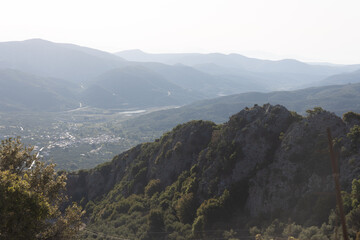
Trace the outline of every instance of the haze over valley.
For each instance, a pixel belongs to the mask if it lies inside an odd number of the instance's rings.
[[[219,123],[227,121],[228,117],[246,107],[264,103],[280,104],[300,113],[317,106],[321,106],[340,115],[348,111],[359,111],[359,73],[360,65],[318,65],[305,63],[295,60],[285,60],[275,61],[255,59],[236,54],[148,54],[138,50],[130,50],[113,54],[81,46],[71,44],[55,43],[39,39],[33,39],[24,41],[0,43],[0,86],[1,133],[3,138],[21,136],[24,142],[31,144],[42,150],[42,156],[58,164],[58,168],[71,170],[92,167],[141,142],[153,140],[178,124],[195,119],[211,120]],[[303,85],[307,88],[298,91]]]

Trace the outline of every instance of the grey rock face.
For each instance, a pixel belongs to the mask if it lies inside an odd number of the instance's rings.
[[[172,131],[165,135],[159,140],[153,143],[148,143],[139,145],[117,156],[110,162],[99,166],[93,169],[69,174],[67,183],[68,193],[74,201],[80,201],[83,197],[86,201],[95,200],[111,190],[116,184],[125,179],[130,182],[135,178],[138,172],[133,170],[136,163],[140,164],[142,168],[146,168],[146,177],[142,182],[134,186],[133,191],[123,191],[123,195],[129,195],[133,193],[139,193],[143,191],[144,185],[152,179],[160,179],[162,186],[170,185],[176,179],[179,174],[188,169],[194,164],[200,151],[206,147],[211,138],[211,134],[214,123],[201,121],[194,121],[179,126]]]
[[[91,170],[70,174],[68,182],[68,190],[73,199],[78,201],[83,198],[87,201],[100,198],[117,186],[122,189],[121,195],[144,194],[144,188],[151,179],[159,179],[162,189],[172,184],[180,174],[196,165],[197,169],[196,178],[198,182],[196,197],[199,204],[206,199],[219,197],[227,188],[237,193],[233,200],[238,203],[233,206],[251,218],[262,216],[289,217],[296,221],[312,223],[326,220],[330,209],[335,206],[334,189],[326,129],[330,127],[335,145],[335,150],[339,152],[339,161],[341,181],[344,190],[349,190],[352,179],[360,177],[360,154],[352,150],[350,141],[347,136],[350,125],[332,113],[323,110],[311,111],[307,117],[302,117],[279,105],[274,106],[267,104],[261,107],[256,105],[252,108],[247,108],[232,116],[227,123],[217,126],[211,122],[195,121],[180,125],[155,142],[142,144],[115,157],[113,161]]]
[[[320,112],[293,124],[288,128],[284,135],[280,145],[277,149],[272,163],[267,168],[257,172],[255,176],[250,180],[249,197],[247,203],[247,208],[252,216],[275,211],[286,212],[296,218],[299,211],[304,211],[306,214],[311,215],[311,209],[303,209],[302,201],[305,197],[314,199],[314,204],[320,198],[334,199],[334,188],[328,144],[326,129],[330,127],[334,139],[344,139],[346,131],[346,125],[340,118],[335,115],[328,112]],[[354,175],[350,176],[343,169],[347,162],[346,158],[341,158],[341,170],[340,175],[344,178],[354,178]]]

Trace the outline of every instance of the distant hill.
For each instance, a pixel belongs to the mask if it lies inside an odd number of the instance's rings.
[[[39,39],[33,39],[19,42],[0,42],[0,69],[14,69],[29,75],[52,79],[59,79],[59,84],[65,84],[75,83],[74,87],[69,85],[63,88],[78,88],[77,84],[81,84],[80,94],[77,98],[86,106],[104,108],[119,108],[123,109],[177,105],[183,105],[198,100],[240,93],[257,91],[262,92],[299,89],[308,86],[345,83],[356,81],[359,72],[347,73],[360,68],[360,65],[320,65],[308,64],[294,60],[273,61],[250,58],[237,54],[156,54],[149,54],[139,51],[129,51],[113,54],[72,44],[55,43]],[[17,109],[17,106],[5,107],[5,101],[3,109]],[[49,96],[57,99],[61,94],[54,96]]]
[[[282,104],[290,110],[305,114],[306,110],[319,106],[330,111],[335,113],[340,116],[344,113],[350,111],[360,112],[360,83],[347,85],[318,87],[309,88],[295,91],[279,91],[267,93],[252,92],[199,101],[179,108],[159,111],[140,116],[130,120],[122,124],[125,130],[144,136],[157,136],[163,132],[169,130],[178,124],[192,120],[210,120],[219,123],[227,121],[230,116],[235,113],[246,107],[250,107],[256,104],[260,105],[268,103],[273,104]]]
[[[360,70],[358,70],[353,72],[347,73],[334,75],[327,78],[320,82],[319,84],[325,85],[338,84],[343,84],[356,83],[360,83]]]
[[[172,105],[181,105],[195,101],[203,98],[201,94],[192,92],[182,88],[168,80],[161,75],[146,68],[141,66],[128,66],[126,67],[111,70],[97,77],[94,82],[90,83],[88,88],[82,93],[82,98],[85,104],[101,108],[118,108],[122,109],[138,107],[150,107]]]
[[[219,76],[189,66],[181,64],[170,65],[151,62],[135,63],[146,67],[156,72],[175,84],[185,89],[198,92],[207,97],[214,97],[249,91],[268,91],[269,89],[267,85],[257,79],[257,77],[251,76],[242,76],[233,78],[225,75]]]
[[[239,54],[222,54],[218,53],[204,54],[193,53],[169,54],[150,54],[137,50],[130,50],[116,53],[119,56],[129,61],[146,62],[156,62],[173,65],[180,64],[190,66],[205,73],[210,74],[219,79],[237,86],[235,83],[242,85],[241,88],[236,88],[238,93],[251,90],[260,91],[293,90],[311,86],[332,75],[354,71],[360,69],[360,65],[349,65],[309,64],[292,59],[287,59],[276,61],[249,58]],[[325,84],[316,84],[320,86]],[[245,91],[240,90],[245,88]]]
[[[320,75],[331,75],[343,72],[355,71],[355,70],[360,69],[360,65],[336,65],[332,66],[328,65],[318,65],[305,63],[292,59],[287,59],[275,61],[251,58],[238,54],[222,54],[218,53],[202,54],[197,53],[161,54],[151,54],[143,52],[139,50],[127,50],[129,51],[117,52],[115,54],[129,61],[148,62],[159,62],[167,64],[179,64],[177,63],[193,66],[204,64],[208,64],[212,63],[222,67],[235,68],[253,72],[269,72],[296,73]]]
[[[209,98],[218,96],[250,91],[268,91],[280,85],[265,79],[257,82],[258,77],[248,76],[218,76],[184,65],[174,65],[174,66],[158,63],[133,62],[127,61],[113,54],[72,44],[56,43],[39,39],[32,39],[30,40],[15,42],[4,42],[0,43],[0,69],[12,68],[20,71],[39,76],[63,79],[76,83],[81,83],[86,86],[90,86],[100,76],[111,70],[128,66],[135,66],[140,68],[147,68],[150,72],[158,74],[162,78],[186,90],[191,92],[193,97],[185,97],[186,101],[178,101],[179,99],[169,102],[177,102],[180,106],[190,102],[188,100]],[[98,89],[93,86],[82,95],[86,97],[86,102],[96,103],[95,106],[105,106],[99,102],[109,101],[113,103],[119,101],[105,93],[106,89]],[[96,102],[90,99],[94,94],[98,96]],[[143,79],[145,72],[139,72]],[[106,97],[98,102],[100,96]],[[127,101],[122,99],[123,104]],[[153,77],[149,75],[149,80]],[[162,102],[161,105],[168,104]],[[95,94],[96,90],[100,91]],[[140,95],[137,99],[141,99]]]
[[[234,67],[222,66],[212,63],[208,64],[200,64],[192,66],[194,68],[199,70],[213,75],[219,78],[223,78],[231,80],[234,82],[238,82],[244,84],[243,88],[246,89],[253,88],[249,91],[267,91],[292,90],[299,89],[311,86],[315,83],[320,81],[329,75],[323,74],[318,74],[295,72],[254,72]],[[240,91],[243,92],[250,92],[248,91]],[[255,90],[253,86],[256,86]]]
[[[42,76],[60,78],[79,83],[87,80],[106,71],[116,67],[123,66],[124,60],[112,54],[93,49],[78,46],[70,44],[55,43],[39,39],[33,39],[29,40],[16,42],[0,42],[0,68],[10,68]]]
[[[55,111],[66,110],[78,107],[79,105],[76,95],[80,88],[78,85],[64,81],[59,79],[40,77],[15,70],[9,69],[2,69],[0,72],[0,111]]]

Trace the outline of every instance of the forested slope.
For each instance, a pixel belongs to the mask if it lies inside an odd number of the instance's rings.
[[[87,209],[87,230],[132,239],[206,239],[222,236],[223,232],[232,229],[246,229],[253,225],[264,226],[277,218],[285,222],[289,219],[304,226],[319,225],[327,221],[331,209],[335,207],[334,195],[325,193],[333,192],[333,182],[328,151],[326,129],[331,128],[337,149],[340,153],[340,169],[341,183],[344,190],[351,191],[351,181],[360,176],[359,140],[360,136],[360,116],[350,112],[342,119],[331,113],[318,108],[308,111],[308,117],[303,117],[279,105],[273,106],[268,104],[261,107],[256,105],[252,108],[247,108],[232,116],[228,122],[220,125],[205,121],[192,121],[178,126],[154,142],[141,144],[115,157],[112,162],[107,163],[90,170],[69,174],[68,190],[73,200],[80,201]],[[92,239],[98,235],[84,232],[84,238]]]

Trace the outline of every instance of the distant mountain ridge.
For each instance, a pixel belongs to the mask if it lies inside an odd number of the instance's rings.
[[[199,92],[186,90],[170,81],[159,73],[158,76],[154,77],[157,73],[145,66],[135,63],[128,62],[113,54],[93,49],[70,44],[56,43],[39,39],[32,39],[24,41],[0,43],[0,69],[14,69],[15,71],[22,72],[27,75],[26,79],[30,80],[30,75],[35,78],[50,79],[59,79],[58,82],[69,82],[69,87],[77,89],[80,95],[76,97],[77,105],[94,107],[107,108],[119,108],[124,109],[131,108],[154,107],[168,105],[183,105],[205,97]],[[43,102],[51,102],[52,97],[49,90],[47,97],[45,95],[41,98]],[[33,110],[37,107],[27,108],[20,108],[13,108],[19,110],[26,109]],[[56,107],[52,109],[64,109]],[[75,106],[73,104],[65,106]],[[171,70],[174,67],[169,66]],[[3,109],[12,109],[3,107]]]
[[[0,69],[12,69],[27,75],[26,80],[31,81],[41,77],[43,81],[50,79],[46,90],[49,94],[40,94],[42,101],[51,102],[55,99],[64,103],[57,102],[53,110],[67,109],[74,105],[78,105],[102,108],[125,109],[137,109],[146,107],[181,106],[198,100],[254,91],[263,92],[300,89],[305,87],[358,81],[358,72],[350,72],[360,68],[360,65],[316,65],[303,63],[296,60],[288,59],[277,61],[273,61],[250,58],[237,54],[226,55],[217,53],[209,54],[149,54],[139,51],[126,51],[116,55],[95,49],[64,43],[56,43],[39,39],[32,39],[23,41],[0,43]],[[61,92],[55,93],[51,86],[55,78],[61,84],[69,83],[64,88],[74,89],[77,95],[68,100],[61,96]],[[12,105],[3,103],[3,109],[30,109]],[[123,58],[129,59],[139,61],[128,61]]]
[[[123,66],[124,60],[111,54],[97,50],[69,44],[61,44],[39,39],[32,39],[30,40],[15,42],[4,42],[0,43],[0,68],[11,68],[41,76],[64,79],[78,83],[83,82],[106,71],[116,67]]]
[[[358,70],[353,72],[347,73],[339,74],[328,77],[319,83],[320,84],[324,85],[339,84],[339,85],[344,84],[355,83],[359,83],[360,81],[360,70]]]
[[[239,91],[237,93],[256,90],[256,91],[293,90],[313,86],[326,85],[321,83],[322,80],[332,75],[352,72],[360,69],[360,64],[349,65],[311,64],[306,63],[293,59],[285,59],[276,61],[251,58],[238,54],[223,54],[217,53],[201,54],[197,53],[161,54],[151,54],[143,52],[139,50],[131,50],[115,53],[115,54],[129,61],[146,62],[155,62],[172,65],[183,64],[209,74],[226,81],[241,83],[245,83],[242,88],[246,91]]]
[[[192,103],[179,108],[159,111],[143,115],[122,123],[125,129],[130,132],[136,132],[140,135],[146,136],[159,135],[166,131],[170,130],[178,124],[193,120],[209,120],[218,123],[222,123],[228,120],[229,117],[244,108],[252,106],[256,104],[260,105],[269,103],[272,104],[282,104],[290,110],[305,114],[307,110],[316,107],[321,107],[335,113],[339,116],[349,111],[360,112],[360,83],[357,84],[337,85],[308,88],[294,91],[278,91],[266,93],[254,92],[244,93],[204,100]],[[140,133],[138,129],[144,129]]]
[[[155,72],[140,66],[126,66],[128,67],[119,68],[110,70],[97,77],[93,84],[81,94],[85,104],[101,108],[112,108],[127,107],[131,108],[138,107],[146,107],[170,105],[182,105],[197,100],[202,99],[201,95],[190,92],[167,80]],[[103,97],[105,92],[108,92],[107,97]]]
[[[41,77],[25,73],[11,69],[0,69],[0,111],[39,111],[43,112],[50,111],[61,111],[79,107],[79,100],[77,97],[77,93],[81,90],[78,85],[60,79]]]
[[[148,62],[158,62],[168,64],[183,64],[191,66],[195,66],[201,64],[215,64],[224,67],[237,68],[253,72],[281,72],[290,73],[288,72],[296,73],[324,75],[325,74],[332,75],[341,72],[351,72],[360,69],[360,64],[348,65],[333,65],[335,66],[324,65],[308,64],[294,59],[272,60],[266,60],[251,58],[238,54],[233,53],[231,54],[211,53],[207,54],[193,53],[184,53],[154,54],[146,53],[140,50],[127,50],[129,51],[116,52],[115,54],[129,61]]]

